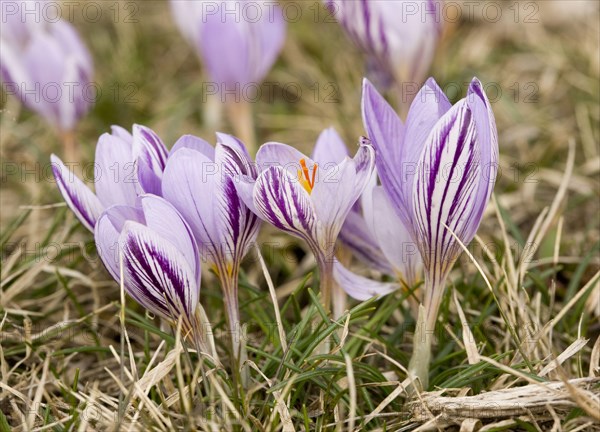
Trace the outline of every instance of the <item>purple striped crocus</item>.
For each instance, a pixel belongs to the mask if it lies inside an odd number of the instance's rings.
[[[223,291],[227,319],[231,334],[233,355],[239,366],[246,359],[245,347],[240,338],[241,329],[238,300],[238,278],[241,262],[256,238],[261,223],[256,215],[249,210],[237,194],[234,181],[241,176],[255,180],[258,172],[243,143],[231,135],[217,134],[218,138],[216,148],[200,138],[188,135],[181,138],[175,146],[167,162],[162,181],[163,196],[174,205],[188,222],[201,248],[201,258],[218,277]]]
[[[263,219],[280,229],[304,240],[315,255],[320,273],[320,285],[322,300],[326,310],[331,308],[332,275],[336,240],[346,217],[365,188],[374,169],[374,150],[367,142],[361,144],[354,158],[345,157],[341,162],[328,150],[334,146],[344,145],[332,129],[328,129],[320,135],[314,153],[314,159],[309,158],[291,146],[279,143],[268,143],[261,146],[256,157],[256,161],[261,171],[256,180],[244,177],[236,185],[238,192],[248,207]]]
[[[168,201],[154,195],[144,194],[136,198],[135,206],[123,205],[115,205],[105,210],[99,218],[95,228],[95,239],[99,255],[112,277],[118,282],[123,282],[124,288],[129,295],[150,312],[166,320],[175,327],[181,318],[183,333],[199,350],[205,352],[209,346],[205,337],[199,303],[199,297],[201,274],[201,263],[197,243],[190,227],[177,210]]]
[[[376,164],[384,190],[403,225],[407,228],[421,255],[424,269],[423,308],[418,321],[423,325],[415,336],[415,347],[409,369],[426,388],[431,350],[431,340],[447,277],[461,250],[458,240],[464,244],[470,243],[477,231],[494,186],[498,163],[498,138],[493,112],[479,80],[474,78],[469,87],[466,97],[452,106],[433,79],[429,79],[414,99],[405,124],[372,85],[366,79],[363,88],[363,118],[366,130],[376,150]]]
[[[324,0],[326,6],[342,26],[351,40],[367,56],[367,67],[370,77],[382,88],[388,88],[395,82],[399,84],[407,82],[421,83],[430,67],[436,46],[442,31],[442,23],[440,14],[441,0],[410,1],[406,0],[359,0],[355,1],[333,0]]]
[[[95,89],[90,86],[93,73],[93,64],[91,55],[75,29],[71,24],[65,21],[48,22],[43,20],[45,14],[41,14],[42,20],[34,13],[25,13],[35,7],[35,2],[13,2],[13,8],[2,8],[2,30],[0,34],[0,71],[5,90],[10,94],[16,95],[26,107],[34,111],[54,127],[65,139],[65,150],[73,154],[73,132],[77,123],[89,111],[95,96]],[[38,3],[37,8],[42,9]]]
[[[145,193],[161,194],[161,180],[168,153],[160,138],[149,128],[139,125],[134,125],[131,133],[118,126],[113,126],[111,134],[107,133],[100,136],[96,147],[94,169],[95,193],[81,180],[55,155],[51,155],[52,170],[59,189],[67,204],[86,228],[92,231],[102,211],[113,205],[135,205],[138,195]]]
[[[398,289],[412,287],[421,279],[421,261],[419,253],[388,199],[381,186],[377,186],[377,175],[374,171],[364,191],[348,213],[338,237],[339,241],[359,259],[373,269],[385,274],[394,276],[398,283],[376,282],[348,271],[338,260],[334,264],[334,278],[340,287],[351,296],[359,300],[364,300],[377,295],[382,295]],[[348,155],[347,147],[335,129],[329,128],[316,143],[312,156],[312,160],[336,164],[341,163]],[[343,299],[334,293],[333,307],[337,307],[340,302],[343,306]],[[340,316],[342,308],[333,316]]]

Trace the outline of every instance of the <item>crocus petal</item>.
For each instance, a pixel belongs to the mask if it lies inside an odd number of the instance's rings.
[[[171,320],[177,320],[181,314],[191,322],[198,304],[199,288],[194,270],[189,265],[186,259],[174,245],[149,228],[138,223],[129,221],[125,225],[124,229],[119,239],[120,249],[123,255],[123,265],[125,280],[125,285],[130,295],[146,308]]]
[[[323,131],[318,138],[313,151],[312,158],[321,167],[326,168],[341,163],[348,155],[348,149],[340,136],[335,129],[332,127]]]
[[[498,141],[497,130],[493,112],[489,101],[483,89],[481,82],[475,77],[470,85],[466,99],[474,118],[477,133],[478,147],[480,151],[480,175],[479,184],[476,197],[476,205],[473,209],[472,214],[468,217],[469,223],[465,236],[465,241],[470,242],[474,236],[478,228],[485,209],[488,203],[493,190],[498,170]]]
[[[127,221],[133,221],[144,224],[145,222],[144,214],[140,208],[118,205],[109,208],[101,215],[96,224],[94,232],[97,251],[105,266],[113,278],[117,281],[121,281],[120,270],[119,243],[119,236]]]
[[[343,244],[350,249],[353,255],[370,267],[385,274],[392,274],[393,272],[386,257],[383,253],[368,227],[363,217],[357,212],[351,211],[346,218],[338,237]]]
[[[314,161],[297,150],[295,148],[285,144],[273,142],[269,142],[262,145],[259,149],[256,156],[256,162],[261,171],[273,166],[282,167],[289,171],[292,175],[297,177],[298,170],[301,169],[300,160],[304,159],[307,166],[311,167],[314,165]]]
[[[348,213],[366,188],[374,168],[375,157],[373,148],[369,145],[361,145],[354,159],[347,159],[340,164],[322,172],[312,191],[312,198],[320,224],[326,232],[321,235],[321,240],[327,243],[335,241]]]
[[[400,182],[404,190],[403,194],[406,198],[406,203],[410,205],[412,198],[414,178],[417,170],[417,165],[424,146],[429,134],[439,120],[452,106],[446,96],[433,78],[429,78],[417,94],[411,105],[406,122],[406,131],[404,139],[405,144],[399,148],[400,153],[397,158],[402,161],[402,165],[397,168],[400,175]]]
[[[420,160],[415,178],[415,192],[413,196],[414,212],[419,234],[419,245],[425,266],[433,280],[442,280],[458,255],[459,250],[456,242],[448,230],[446,226],[460,238],[464,239],[465,230],[468,226],[467,217],[476,203],[476,193],[478,185],[479,165],[479,151],[477,147],[475,122],[472,113],[463,99],[451,108],[437,124],[431,132]]]
[[[378,282],[373,280],[356,274],[348,270],[340,263],[336,260],[333,267],[333,273],[335,281],[340,285],[345,292],[356,300],[363,301],[373,297],[386,295],[399,289],[400,285],[396,283],[390,283]]]
[[[215,210],[216,219],[220,221],[220,232],[221,242],[225,250],[225,257],[239,263],[256,237],[260,225],[258,217],[248,209],[236,191],[235,183],[241,175],[246,175],[252,168],[249,155],[243,146],[241,147],[236,143],[231,146],[227,144],[217,144],[215,160],[218,166],[223,170],[222,179],[216,186],[218,193],[218,206]]]
[[[198,137],[191,135],[185,135],[180,137],[177,141],[173,146],[169,154],[169,155],[173,155],[176,151],[182,148],[186,148],[198,151],[204,155],[210,160],[214,160],[214,147],[206,141]]]
[[[131,133],[127,130],[120,126],[116,125],[112,125],[111,128],[111,135],[112,135],[122,140],[127,143],[131,146],[132,140],[133,142],[133,137]]]
[[[34,93],[24,92],[24,104],[42,116],[51,124],[57,128],[61,126],[60,105],[62,86],[64,79],[64,69],[66,59],[60,47],[54,39],[44,32],[35,32],[31,37],[29,45],[25,49],[25,55],[21,58],[28,73],[25,77],[31,81],[25,83],[19,82],[20,85],[26,84],[28,89],[36,89]],[[40,94],[42,87],[46,89],[45,95]]]
[[[419,251],[409,231],[404,225],[389,200],[383,188],[379,185],[373,192],[371,208],[373,209],[373,233],[383,253],[394,269],[394,274],[409,286],[413,286],[419,279],[421,264],[421,260]]]
[[[377,170],[383,185],[405,224],[409,226],[411,219],[409,202],[402,192],[403,186],[398,172],[404,169],[402,165],[403,161],[399,159],[404,145],[405,129],[399,117],[393,109],[377,91],[369,81],[365,79],[363,83],[362,108],[363,122],[368,135],[375,149]]]
[[[200,277],[200,261],[198,253],[198,247],[195,241],[191,229],[186,221],[182,217],[175,207],[164,199],[153,195],[142,195],[139,201],[144,213],[145,225],[157,234],[172,243],[182,254],[186,259],[189,265],[195,272],[198,278]]]
[[[249,176],[241,176],[234,179],[234,184],[237,193],[240,198],[252,213],[260,216],[260,213],[257,209],[254,204],[254,188],[256,183],[256,179],[254,179]]]
[[[259,175],[254,188],[254,206],[259,216],[278,228],[300,237],[311,239],[315,239],[315,210],[309,195],[296,178],[292,177],[283,167],[275,166],[267,169]]]
[[[101,203],[106,207],[119,204],[135,206],[137,195],[137,182],[135,172],[135,165],[132,159],[131,150],[131,144],[122,139],[106,133],[99,137],[96,149],[94,169],[95,167],[95,185],[96,193]]]
[[[225,174],[236,178],[241,175],[247,175],[254,179],[258,177],[258,167],[252,160],[245,145],[238,139],[231,135],[221,133],[217,133],[218,146],[222,147],[221,156],[218,161],[219,166],[222,167]]]
[[[159,137],[150,129],[144,126],[138,125],[133,125],[133,140],[132,145],[133,157],[137,164],[138,176],[142,191],[159,195],[161,194],[161,184],[162,174],[165,167],[168,155],[168,151]]]
[[[86,74],[90,75],[93,71],[93,63],[92,56],[74,27],[71,23],[63,20],[58,20],[47,27],[50,31],[52,35],[65,52],[69,53],[70,57],[75,58],[80,65],[85,69]]]
[[[283,10],[277,6],[273,7],[273,4],[263,3],[262,8],[261,20],[256,23],[250,23],[250,30],[252,34],[257,34],[257,40],[260,42],[252,47],[254,57],[257,62],[254,73],[254,79],[257,81],[262,81],[272,67],[284,45],[286,33],[286,21],[283,14]],[[256,50],[257,45],[261,48]]]
[[[214,214],[215,209],[218,204],[216,184],[221,175],[215,162],[211,160],[200,152],[186,148],[181,148],[169,158],[163,176],[162,189],[164,198],[174,205],[190,225],[198,244],[203,248],[203,256],[207,253],[214,255],[211,261],[215,259],[218,253],[219,237],[219,226]]]
[[[51,154],[51,160],[53,173],[60,191],[67,204],[86,228],[91,231],[94,231],[94,226],[103,209],[101,202],[93,192],[78,178],[64,164],[57,156]]]

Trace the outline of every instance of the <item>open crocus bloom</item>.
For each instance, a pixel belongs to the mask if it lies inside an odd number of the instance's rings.
[[[198,243],[202,247],[201,256],[219,278],[224,293],[227,317],[235,344],[233,348],[236,359],[240,360],[240,339],[235,335],[240,331],[238,300],[238,275],[241,262],[256,238],[260,225],[260,220],[239,198],[234,185],[235,180],[241,176],[246,176],[250,179],[256,179],[258,173],[244,145],[233,136],[218,133],[218,142],[215,149],[206,141],[193,136],[185,136],[180,139],[169,157],[164,173],[162,183],[163,196],[174,205],[189,223]]]
[[[475,78],[470,84],[466,98],[452,106],[433,79],[429,79],[413,101],[405,125],[372,85],[365,79],[363,90],[363,116],[365,127],[377,151],[376,162],[383,187],[392,205],[420,251],[425,272],[425,281],[423,303],[425,316],[420,318],[428,335],[432,334],[448,274],[461,251],[459,241],[466,245],[472,240],[480,223],[494,186],[498,163],[498,138],[493,112],[480,82]],[[429,370],[430,340],[422,347],[416,347],[410,364],[424,384]]]
[[[334,262],[334,276],[338,284],[351,296],[359,300],[364,300],[377,295],[383,295],[403,287],[412,287],[420,280],[421,260],[418,251],[407,230],[400,220],[381,186],[377,186],[377,176],[374,171],[361,196],[349,211],[339,234],[339,240],[356,256],[372,268],[384,274],[394,276],[399,283],[389,283],[377,282],[355,274],[349,271],[339,262]],[[340,164],[348,155],[347,147],[335,129],[331,128],[324,132],[315,146],[312,157],[320,166]]]
[[[2,19],[2,30],[0,34],[0,72],[6,90],[19,97],[23,104],[34,111],[61,132],[72,131],[80,119],[87,113],[92,103],[92,98],[87,95],[93,72],[93,64],[91,55],[75,29],[70,23],[60,20],[51,22],[38,18],[37,14],[9,13],[3,9],[7,2],[3,2]],[[22,9],[26,7],[22,1]]]
[[[442,32],[442,20],[440,16],[441,4],[440,0],[431,0],[418,2],[401,0],[366,0],[360,1],[324,0],[331,13],[342,26],[353,43],[363,51],[367,57],[367,65],[369,73],[379,86],[388,87],[395,82],[422,82],[433,58],[435,48]]]
[[[60,191],[67,204],[86,228],[92,231],[97,220],[104,209],[114,205],[125,205],[134,206],[138,195],[148,193],[161,194],[160,184],[168,153],[166,148],[158,136],[149,128],[138,125],[133,125],[133,134],[118,126],[112,126],[112,134],[106,133],[99,138],[96,148],[94,168],[95,186],[95,194],[55,155],[51,155],[53,173]]]
[[[326,308],[330,308],[330,296],[335,247],[335,242],[347,215],[366,186],[374,168],[374,151],[370,144],[362,142],[354,158],[345,157],[340,163],[330,159],[328,151],[316,151],[314,160],[304,155],[294,148],[285,144],[275,143],[264,144],[257,153],[256,161],[261,171],[256,181],[244,176],[236,185],[237,190],[247,206],[263,219],[280,229],[305,240],[316,257],[320,272],[322,297]],[[330,129],[321,134],[317,147],[325,149],[336,144],[336,137]]]
[[[146,193],[137,198],[135,206],[120,205],[112,206],[102,213],[95,227],[95,239],[99,255],[113,278],[120,283],[122,279],[126,292],[146,309],[175,325],[182,319],[184,333],[190,337],[199,349],[206,349],[200,321],[199,296],[201,271],[198,247],[190,227],[175,208],[164,199]]]

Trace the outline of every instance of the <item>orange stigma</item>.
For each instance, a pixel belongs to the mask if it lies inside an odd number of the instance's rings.
[[[311,194],[313,187],[314,189],[316,173],[319,166],[315,163],[312,168],[312,176],[306,164],[305,158],[300,160],[301,169],[298,170],[298,176],[300,183],[310,195]]]

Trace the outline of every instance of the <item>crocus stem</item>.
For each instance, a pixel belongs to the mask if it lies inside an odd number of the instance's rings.
[[[321,300],[323,307],[328,315],[331,311],[332,297],[334,288],[333,271],[333,261],[326,259],[321,262],[319,266],[320,287]]]
[[[334,320],[338,320],[344,313],[346,309],[347,297],[345,292],[338,283],[334,281],[332,284],[332,311]]]
[[[235,134],[246,146],[251,154],[255,154],[257,149],[256,148],[253,113],[252,112],[252,105],[248,102],[244,100],[233,102],[227,102],[227,110],[230,122],[233,128]]]
[[[424,304],[419,306],[418,316],[413,344],[413,353],[409,364],[408,373],[414,380],[418,380],[417,385],[418,390],[426,390],[428,386],[429,369],[431,358],[431,352],[438,312],[442,296],[445,283],[445,278],[432,277],[426,273],[424,284]],[[413,388],[414,392],[417,388]]]
[[[333,261],[329,258],[323,257],[318,260],[319,264],[320,292],[321,303],[326,314],[330,315],[331,311],[332,297],[334,287],[333,272]],[[319,354],[328,354],[332,345],[330,336],[321,344],[317,350]]]
[[[207,94],[206,104],[204,105],[203,116],[204,124],[207,129],[213,131],[217,131],[221,130],[223,113],[223,104],[221,98],[223,97],[219,93],[215,94]]]
[[[60,133],[60,134],[63,145],[64,156],[66,161],[70,162],[74,162],[78,161],[79,157],[79,150],[76,143],[75,134],[73,131],[64,131]]]
[[[232,373],[234,378],[234,386],[239,382],[245,388],[248,382],[248,377],[246,369],[241,367],[247,359],[247,351],[241,325],[238,298],[238,275],[236,270],[231,274],[220,278],[224,296],[227,323],[230,335]]]

